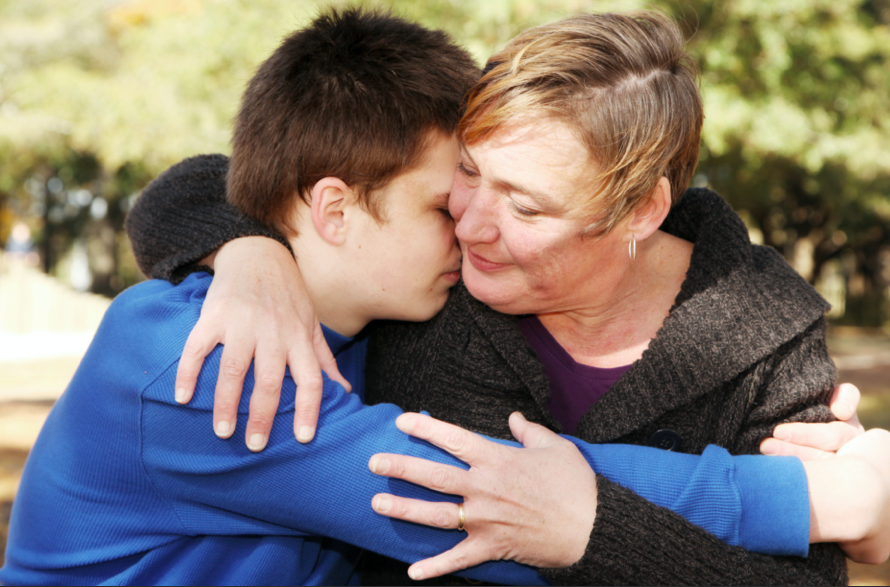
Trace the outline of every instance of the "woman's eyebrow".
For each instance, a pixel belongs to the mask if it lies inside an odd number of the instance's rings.
[[[502,186],[513,192],[528,196],[544,206],[549,207],[555,206],[556,202],[551,195],[532,188],[512,180],[508,180],[495,177],[491,181],[496,185]]]
[[[495,177],[490,180],[493,184],[506,188],[511,191],[531,197],[543,205],[550,207],[555,206],[556,203],[552,196],[543,192],[536,190],[517,182]],[[462,157],[473,167],[478,167],[469,154],[465,147],[461,146]]]

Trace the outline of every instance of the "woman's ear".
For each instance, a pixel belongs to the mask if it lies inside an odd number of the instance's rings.
[[[338,178],[327,177],[318,181],[313,187],[310,193],[311,199],[310,205],[312,222],[316,231],[322,239],[334,245],[340,246],[345,241],[347,224],[347,209],[355,196],[351,188]]]
[[[628,227],[628,231],[632,233],[637,240],[643,240],[656,231],[661,225],[670,211],[672,203],[671,185],[668,179],[662,176],[658,181],[648,201],[633,213],[633,217]]]

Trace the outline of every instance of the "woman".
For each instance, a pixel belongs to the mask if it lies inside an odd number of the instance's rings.
[[[717,194],[693,189],[680,200],[697,161],[702,115],[694,71],[675,23],[655,13],[641,14],[584,16],[525,31],[495,57],[471,95],[461,130],[465,148],[450,202],[464,256],[464,287],[456,287],[444,311],[426,325],[389,325],[372,333],[366,382],[369,402],[388,401],[494,436],[508,436],[507,419],[513,410],[554,429],[570,431],[585,441],[648,444],[699,454],[707,444],[720,444],[735,453],[757,453],[758,444],[782,421],[829,421],[825,404],[835,374],[824,345],[824,301],[771,250],[749,245],[744,225]],[[837,583],[845,581],[845,557],[835,545],[815,545],[807,559],[768,557],[729,547],[674,515],[599,477],[596,520],[582,559],[568,568],[542,570],[549,580],[560,583],[807,583]],[[258,232],[233,223],[195,245],[178,263],[200,259],[230,237]],[[466,527],[484,515],[467,502]],[[221,279],[232,270],[218,257],[215,264]]]

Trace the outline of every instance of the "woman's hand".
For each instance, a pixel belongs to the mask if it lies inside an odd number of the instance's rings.
[[[283,245],[266,237],[247,237],[234,240],[221,247],[212,260],[215,273],[198,321],[187,340],[178,368],[176,380],[176,401],[183,404],[190,401],[205,357],[219,344],[224,344],[214,399],[214,430],[219,437],[228,438],[234,432],[242,386],[251,361],[255,356],[255,384],[251,398],[245,439],[250,450],[259,451],[265,447],[278,408],[285,367],[289,366],[297,387],[294,432],[299,442],[308,442],[314,437],[322,394],[322,370],[350,391],[350,385],[338,371],[334,357],[328,347],[294,259]]]
[[[400,430],[438,446],[470,465],[469,471],[403,455],[375,454],[368,463],[372,472],[389,477],[402,479],[445,493],[463,496],[468,537],[450,551],[416,563],[409,568],[411,579],[418,580],[447,574],[490,560],[507,559],[539,567],[565,567],[577,562],[585,552],[596,514],[597,498],[596,477],[586,460],[573,444],[543,427],[527,422],[519,412],[511,415],[509,423],[515,437],[526,448],[514,448],[495,443],[463,429],[419,414],[409,413],[401,415],[396,422]],[[433,503],[378,493],[371,504],[377,512],[391,517],[435,527],[458,529],[459,505],[452,503]]]
[[[760,446],[762,454],[796,456],[805,461],[833,456],[843,446],[864,432],[864,428],[859,421],[857,411],[861,396],[858,388],[854,385],[845,383],[835,387],[830,403],[831,411],[839,421],[830,423],[796,423],[782,424],[776,427],[771,438],[764,439]]]

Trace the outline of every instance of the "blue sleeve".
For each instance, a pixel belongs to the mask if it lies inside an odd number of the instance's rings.
[[[665,451],[648,447],[612,444],[594,445],[566,436],[578,447],[596,472],[616,483],[632,490],[647,500],[676,512],[729,544],[765,554],[807,556],[809,544],[809,498],[807,480],[802,463],[795,457],[732,456],[724,448],[709,445],[701,456]]]
[[[400,453],[460,466],[461,462],[430,444],[412,438],[395,428],[394,420],[402,411],[394,405],[364,406],[355,394],[347,394],[337,385],[326,380],[316,439],[305,445],[297,443],[292,432],[293,403],[280,407],[266,450],[251,454],[242,441],[246,419],[246,403],[231,441],[222,441],[206,431],[211,429],[213,392],[219,357],[218,348],[205,363],[193,401],[186,407],[172,402],[175,366],[156,381],[143,395],[143,461],[154,486],[171,504],[188,534],[324,535],[410,563],[448,551],[467,536],[463,533],[423,526],[392,519],[375,513],[370,506],[373,495],[383,492],[436,501],[459,501],[458,497],[440,494],[405,482],[374,475],[368,470],[369,457],[380,452]],[[513,562],[487,562],[466,572],[474,579],[507,584],[547,584],[533,568]],[[288,378],[283,397],[294,397],[293,381]],[[246,384],[251,385],[252,369]]]
[[[147,394],[144,409],[144,460],[159,489],[172,498],[184,524],[193,533],[288,533],[296,528],[301,534],[330,536],[410,563],[448,550],[464,538],[464,534],[394,520],[374,513],[370,506],[373,494],[385,492],[431,501],[459,501],[459,497],[447,496],[408,483],[372,475],[366,466],[371,456],[379,452],[399,453],[465,467],[459,460],[434,447],[403,434],[393,423],[401,411],[393,405],[363,406],[356,396],[343,393],[334,383],[326,385],[316,440],[306,445],[297,444],[291,431],[292,405],[282,407],[279,416],[286,425],[275,426],[267,448],[262,453],[251,453],[237,440],[222,442],[210,434],[194,433],[210,426],[211,411],[198,400],[188,409],[167,400],[174,383],[162,377],[155,386],[157,397]],[[765,481],[794,472],[796,459],[733,457],[718,447],[710,447],[702,457],[627,445],[590,445],[573,439],[595,470],[657,504],[673,510],[731,544],[755,545],[767,543],[762,536],[776,529],[775,519],[764,518],[766,513],[803,520],[808,529],[808,507],[805,478],[791,474],[788,492],[770,494],[767,487],[738,481],[750,477]],[[544,582],[532,568],[514,563],[489,562],[470,570],[471,577],[492,582],[529,584]],[[796,490],[806,504],[804,509],[774,507],[780,501],[786,506]],[[761,496],[755,501],[741,499],[742,489]],[[769,548],[787,549],[780,535]],[[214,381],[199,386],[209,397]],[[759,504],[754,517],[743,508]],[[243,437],[243,420],[233,438]],[[775,465],[771,471],[759,470],[759,465]],[[285,391],[285,397],[293,397],[293,388]]]

